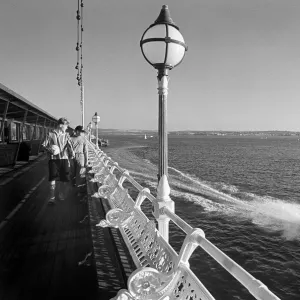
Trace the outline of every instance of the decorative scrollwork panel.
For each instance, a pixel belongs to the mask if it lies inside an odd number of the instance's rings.
[[[176,285],[175,286],[172,290],[169,296],[170,296],[170,300],[173,299],[177,299],[200,300],[214,300],[214,298],[205,287],[199,280],[192,272],[192,271],[184,266],[181,266],[179,275],[176,281]]]

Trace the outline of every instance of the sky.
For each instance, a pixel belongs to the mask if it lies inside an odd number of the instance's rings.
[[[139,0],[84,0],[84,28],[83,45],[85,100],[85,126],[96,112],[101,116],[100,128],[156,130],[158,125],[157,71],[145,61],[140,50],[139,42],[144,31],[156,20],[163,4],[168,4],[173,21],[178,25],[188,47],[184,60],[180,65],[169,72],[168,119],[168,130],[283,130],[300,131],[299,115],[300,109],[300,0],[175,0],[167,2],[156,0],[147,1]],[[12,0],[1,2],[0,15],[0,82],[56,117],[67,116],[73,127],[81,123],[80,90],[77,84],[75,67],[77,60],[76,45],[77,39],[76,0]]]

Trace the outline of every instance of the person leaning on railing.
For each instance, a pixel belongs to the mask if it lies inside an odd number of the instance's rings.
[[[57,128],[49,132],[43,141],[42,145],[48,153],[49,159],[48,165],[49,169],[50,193],[50,197],[48,201],[49,204],[54,204],[56,199],[64,200],[66,192],[65,183],[70,181],[70,163],[69,159],[73,159],[75,155],[69,134],[66,131],[69,125],[69,121],[65,118],[60,118],[58,121]]]
[[[75,135],[71,137],[71,142],[75,153],[74,166],[75,183],[78,189],[78,196],[79,196],[85,192],[85,186],[86,182],[85,177],[85,173],[88,161],[88,149],[86,140],[85,136],[85,132],[82,126],[77,126],[75,129]]]

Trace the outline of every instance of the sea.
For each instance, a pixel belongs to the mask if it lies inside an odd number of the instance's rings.
[[[169,173],[168,178],[171,191],[170,196],[175,203],[175,212],[193,227],[204,229],[206,238],[256,278],[264,283],[276,295],[283,300],[300,300],[300,141],[298,137],[250,136],[223,136],[169,135],[168,142]],[[155,195],[157,186],[158,140],[155,136],[145,139],[143,135],[107,135],[110,145],[104,149],[121,167],[127,169],[137,182],[146,187]],[[202,248],[198,247],[190,258],[190,268],[217,300],[238,299],[255,299],[239,282],[208,255]],[[185,234],[170,222],[170,244],[179,253]],[[152,206],[148,204],[143,209],[150,211]]]

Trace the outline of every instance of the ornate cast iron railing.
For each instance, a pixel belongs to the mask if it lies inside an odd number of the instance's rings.
[[[165,190],[168,186],[166,177],[163,177],[158,186],[158,193],[161,197],[157,199],[150,193],[149,189],[144,188],[133,179],[128,172],[122,168],[102,151],[96,148],[94,144],[89,142],[89,164],[91,168],[90,172],[95,177],[91,180],[99,183],[99,188],[96,197],[101,198],[106,198],[112,208],[106,215],[106,219],[99,222],[98,226],[119,228],[122,235],[137,268],[130,276],[128,280],[128,290],[122,289],[113,299],[117,300],[134,299],[193,299],[210,300],[215,299],[189,268],[189,259],[196,248],[200,247],[206,252],[242,284],[256,299],[267,300],[281,300],[272,293],[264,284],[251,275],[214,245],[206,239],[204,231],[198,228],[193,228],[178,216],[167,206],[161,206],[158,213],[152,212],[155,217],[163,215],[170,220],[186,233],[185,239],[178,255],[167,241],[157,229],[154,221],[148,219],[141,209],[141,205],[147,199],[155,208],[160,206],[156,203],[164,197]],[[126,180],[139,192],[135,202],[123,184]],[[115,172],[116,170],[120,174],[118,179]]]

